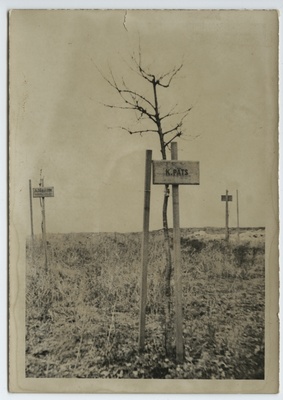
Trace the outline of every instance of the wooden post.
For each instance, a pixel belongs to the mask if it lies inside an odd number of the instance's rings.
[[[140,314],[139,337],[139,348],[141,352],[144,348],[145,336],[145,316],[146,312],[147,292],[147,278],[148,256],[149,227],[150,205],[150,198],[151,176],[151,167],[152,153],[151,149],[146,151],[145,174],[144,197],[143,231],[142,242],[141,278],[140,291]]]
[[[228,221],[229,217],[228,202],[228,190],[226,190],[226,200],[225,217],[225,240],[229,241],[229,228]]]
[[[42,238],[44,247],[45,255],[45,266],[46,272],[48,269],[48,261],[47,248],[46,231],[46,227],[45,208],[45,198],[41,196],[42,217]],[[41,187],[43,188],[44,186],[44,180],[42,177],[40,180]]]
[[[238,190],[236,190],[237,206],[237,236],[238,242],[240,238],[239,233],[240,233],[239,230],[239,207],[238,194]]]
[[[30,210],[31,226],[31,233],[32,241],[34,240],[34,236],[33,223],[33,217],[32,200],[32,187],[31,180],[29,180],[29,189],[30,205]]]
[[[180,237],[180,231],[179,208],[179,190],[177,184],[173,184],[172,187],[173,211],[173,238],[174,258],[175,280],[175,287],[176,327],[176,356],[177,362],[182,363],[184,358],[183,353],[183,332],[182,293],[182,279],[181,260]],[[171,160],[178,160],[177,147],[177,143],[172,141],[171,148]]]

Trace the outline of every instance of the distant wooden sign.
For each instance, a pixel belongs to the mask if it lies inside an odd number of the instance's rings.
[[[229,196],[223,195],[221,195],[221,201],[227,201],[225,200],[230,201],[232,201],[232,195],[227,195]]]
[[[187,185],[199,185],[199,161],[181,161],[177,160],[171,161],[159,160],[157,161],[153,161],[153,184],[164,184]]]
[[[54,197],[54,187],[40,187],[38,188],[33,188],[33,197],[35,198],[50,197]]]

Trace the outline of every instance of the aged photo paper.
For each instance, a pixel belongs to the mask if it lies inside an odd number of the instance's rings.
[[[9,386],[10,392],[76,393],[277,393],[279,380],[278,307],[279,291],[278,224],[278,12],[274,10],[10,10],[9,15]]]

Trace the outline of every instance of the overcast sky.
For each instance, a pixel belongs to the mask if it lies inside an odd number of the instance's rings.
[[[120,126],[142,128],[141,123],[135,124],[135,115],[128,111],[104,107],[103,103],[121,105],[118,96],[101,76],[98,69],[109,77],[109,67],[118,81],[122,76],[127,84],[152,99],[151,87],[146,85],[129,67],[131,54],[137,52],[140,42],[144,66],[154,73],[166,72],[183,62],[183,67],[169,88],[158,92],[161,111],[166,112],[177,102],[179,111],[193,106],[184,122],[184,134],[178,142],[179,159],[200,162],[200,186],[180,186],[180,218],[182,227],[224,226],[225,205],[220,200],[226,189],[234,196],[230,205],[230,226],[236,226],[236,190],[239,190],[240,226],[265,226],[266,205],[271,191],[271,173],[276,171],[276,160],[270,156],[274,145],[273,141],[276,130],[277,96],[276,90],[277,76],[277,17],[275,12],[251,11],[166,11],[13,11],[10,23],[10,96],[11,174],[14,178],[11,190],[15,194],[13,207],[17,203],[28,235],[30,231],[28,182],[31,178],[34,187],[38,186],[41,169],[46,186],[54,186],[55,197],[46,199],[47,232],[141,231],[142,224],[145,149],[153,149],[153,159],[160,159],[158,137],[151,134],[129,136]],[[161,209],[164,189],[156,184],[152,188],[150,229],[160,229],[162,225]],[[34,231],[40,233],[40,214],[39,199],[33,199]],[[169,216],[170,225],[172,212],[170,201]]]

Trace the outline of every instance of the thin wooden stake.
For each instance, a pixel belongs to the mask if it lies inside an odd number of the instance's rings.
[[[239,237],[240,232],[239,225],[239,205],[238,194],[238,190],[236,190],[237,206],[237,238],[239,242],[240,239],[240,235]]]
[[[175,296],[176,318],[176,358],[177,362],[182,363],[184,358],[183,351],[183,323],[182,300],[182,281],[181,260],[180,237],[180,229],[179,206],[179,194],[178,185],[173,184],[172,187],[173,211],[173,238],[174,258],[175,280]],[[173,142],[171,145],[171,160],[178,160],[177,147],[177,143]]]
[[[228,190],[226,190],[226,200],[225,217],[225,240],[228,241],[229,239],[229,226],[228,222],[229,218],[228,201]]]
[[[32,241],[34,240],[34,236],[33,223],[33,216],[32,199],[32,187],[31,180],[29,180],[29,189],[30,205],[30,210],[31,226],[31,233]]]
[[[46,272],[48,269],[48,261],[47,248],[46,231],[46,227],[45,208],[45,198],[43,197],[41,198],[42,216],[42,238],[44,247],[45,255],[45,266]],[[42,178],[40,179],[41,185],[41,187],[44,187],[44,179]]]
[[[142,244],[142,259],[141,263],[142,267],[141,274],[140,297],[140,309],[139,342],[139,347],[140,351],[144,351],[145,333],[145,316],[146,312],[147,292],[147,279],[148,257],[149,226],[150,206],[150,198],[151,176],[151,167],[152,153],[151,149],[146,151],[145,174],[144,199],[143,229]]]

